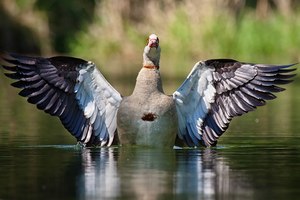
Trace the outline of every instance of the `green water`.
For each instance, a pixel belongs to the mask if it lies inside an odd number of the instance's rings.
[[[221,138],[216,148],[206,149],[180,149],[158,150],[154,149],[117,147],[97,149],[79,149],[75,147],[76,142],[70,134],[66,132],[58,120],[39,111],[16,94],[17,90],[7,87],[8,83],[1,76],[0,81],[0,173],[0,199],[295,199],[299,197],[300,163],[300,99],[298,83],[294,83],[283,93],[278,95],[278,99],[257,110],[242,117],[234,119],[229,129]]]

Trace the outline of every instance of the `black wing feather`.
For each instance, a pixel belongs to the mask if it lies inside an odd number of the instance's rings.
[[[10,84],[14,87],[22,89],[19,94],[24,97],[27,97],[28,102],[36,105],[38,109],[43,110],[51,115],[59,117],[65,128],[80,141],[84,141],[91,144],[96,137],[91,137],[91,141],[85,141],[86,139],[87,131],[91,129],[89,120],[85,118],[84,114],[77,103],[74,88],[76,83],[76,79],[78,75],[78,68],[88,62],[81,59],[71,57],[59,56],[48,58],[32,57],[14,54],[5,54],[0,56],[6,64],[2,65],[4,69],[13,73],[5,73],[6,76],[17,81]],[[98,143],[100,141],[94,141]]]
[[[205,61],[206,66],[215,68],[215,71],[213,75],[216,92],[215,103],[212,104],[212,108],[206,117],[203,124],[203,134],[202,138],[205,146],[215,145],[218,138],[224,133],[233,117],[246,113],[253,110],[259,106],[265,105],[266,101],[277,97],[272,93],[283,91],[285,89],[278,86],[277,85],[287,84],[293,81],[291,80],[296,74],[289,74],[295,70],[288,68],[296,64],[286,65],[268,65],[240,63],[234,60],[226,60],[222,59],[220,60],[211,60]],[[227,83],[228,87],[223,83]]]

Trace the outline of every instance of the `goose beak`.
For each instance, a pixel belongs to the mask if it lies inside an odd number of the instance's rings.
[[[151,48],[158,48],[159,44],[159,40],[157,36],[155,34],[151,34],[149,37],[148,42],[148,46]]]
[[[155,39],[149,39],[148,47],[149,46],[151,48],[157,48],[159,44],[157,40]]]

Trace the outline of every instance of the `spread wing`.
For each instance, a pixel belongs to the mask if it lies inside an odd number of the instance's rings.
[[[7,77],[18,80],[11,85],[22,89],[19,94],[27,99],[29,103],[36,104],[37,108],[43,110],[48,113],[59,118],[66,129],[82,143],[85,145],[110,145],[113,140],[116,127],[116,115],[121,99],[121,95],[111,86],[97,69],[95,65],[91,62],[76,58],[60,56],[48,58],[22,56],[14,54],[6,54],[1,56],[6,63],[3,68],[14,73],[5,73]]]
[[[201,61],[196,64],[182,85],[173,93],[173,97],[176,103],[179,125],[179,131],[178,136],[185,141],[188,146],[197,146],[202,145],[207,146],[211,146],[216,144],[218,138],[224,133],[233,117],[238,116],[253,110],[258,106],[265,105],[265,100],[270,100],[276,98],[273,93],[285,90],[277,85],[290,83],[294,74],[289,73],[295,70],[288,68],[294,65],[269,65],[242,63],[234,60],[226,59],[218,59],[214,60]]]

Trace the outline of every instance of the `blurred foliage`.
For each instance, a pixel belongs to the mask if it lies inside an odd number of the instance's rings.
[[[277,14],[265,20],[259,20],[250,15],[246,15],[237,23],[225,17],[218,18],[219,24],[213,23],[207,30],[204,35],[205,46],[221,56],[229,57],[234,55],[237,58],[250,61],[251,60],[258,62],[272,62],[274,63],[291,62],[299,60],[299,51],[300,37],[298,37],[300,26],[299,17],[293,17],[291,20]],[[220,33],[216,38],[215,33]]]
[[[190,0],[168,0],[164,1],[144,0],[137,1],[133,0],[120,1],[116,0],[88,0],[84,1],[54,0],[49,1],[35,0],[1,0],[0,5],[0,16],[4,19],[0,21],[0,49],[8,51],[30,54],[40,54],[44,55],[65,54],[81,57],[96,62],[105,74],[109,73],[113,76],[129,75],[137,71],[141,63],[141,56],[146,37],[154,31],[160,38],[162,48],[161,71],[169,77],[185,76],[197,60],[221,57],[228,57],[243,61],[254,62],[286,63],[299,61],[300,43],[300,26],[299,1],[291,0],[213,0],[209,1],[205,0],[194,1]]]
[[[61,52],[69,52],[70,50],[68,44],[73,42],[75,38],[78,31],[83,30],[92,22],[94,15],[94,9],[96,4],[96,0],[79,1],[75,0],[52,0],[48,1],[42,0],[36,0],[36,8],[46,13],[48,17],[48,26],[51,31],[50,36],[53,39],[51,44],[56,51]]]
[[[33,52],[36,53],[40,53],[41,49],[40,48],[40,42],[36,40],[36,35],[31,28],[27,26],[23,23],[20,21],[15,19],[14,16],[11,16],[8,10],[3,6],[2,7],[0,2],[0,19],[1,17],[0,24],[0,50],[11,51],[15,51],[25,53],[29,53]],[[2,3],[3,4],[4,0]]]

